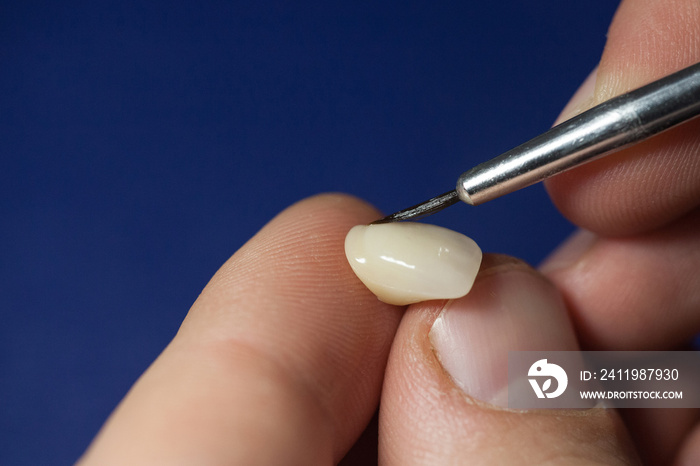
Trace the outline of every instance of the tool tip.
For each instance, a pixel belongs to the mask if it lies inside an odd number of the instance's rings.
[[[457,191],[453,190],[430,199],[424,202],[402,210],[380,219],[373,222],[370,224],[376,224],[389,223],[410,220],[415,220],[432,214],[459,202]]]

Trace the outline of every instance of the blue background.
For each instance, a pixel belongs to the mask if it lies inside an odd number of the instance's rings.
[[[453,188],[459,173],[546,130],[599,59],[616,2],[608,0],[560,1],[347,2],[273,1],[0,1],[0,210],[2,221],[0,238],[0,464],[63,464],[75,461],[128,388],[171,339],[192,302],[217,268],[278,211],[306,196],[325,191],[343,191],[363,197],[389,213]],[[573,229],[552,207],[541,186],[537,185],[476,208],[459,204],[429,219],[475,237],[484,250],[512,254],[536,264]]]

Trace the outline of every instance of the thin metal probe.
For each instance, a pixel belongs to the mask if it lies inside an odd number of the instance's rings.
[[[375,224],[414,219],[434,213],[454,204],[459,200],[471,205],[478,205],[536,183],[554,175],[602,157],[644,140],[700,115],[700,62],[637,89],[609,100],[558,125],[527,142],[462,174],[458,180],[456,189],[373,222]]]

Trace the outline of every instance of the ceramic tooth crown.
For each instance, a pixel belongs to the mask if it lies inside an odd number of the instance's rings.
[[[371,225],[359,225],[352,228],[346,237],[345,244],[346,257],[356,275],[380,300],[391,304],[402,305],[434,299],[450,299],[462,297],[468,293],[472,286],[480,265],[482,256],[481,250],[473,240],[462,234],[445,228],[429,224],[406,222]]]

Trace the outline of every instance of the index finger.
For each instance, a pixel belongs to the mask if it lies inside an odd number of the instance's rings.
[[[176,338],[129,392],[84,457],[85,464],[162,464],[169,461],[180,464],[313,464],[337,462],[359,435],[377,408],[386,359],[401,313],[401,308],[381,303],[353,274],[344,256],[343,239],[353,225],[369,222],[380,215],[372,207],[348,196],[326,195],[299,202],[276,217],[239,251],[216,274],[191,309]]]

